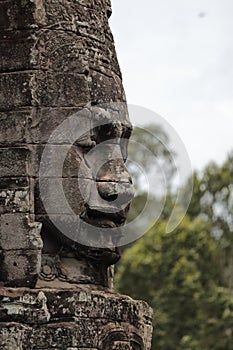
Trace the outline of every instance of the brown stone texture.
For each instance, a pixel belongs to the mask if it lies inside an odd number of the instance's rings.
[[[23,215],[32,225],[36,217],[43,223],[47,222],[46,214],[40,196],[38,181],[40,160],[46,143],[54,129],[69,117],[80,111],[83,107],[106,102],[124,102],[125,98],[121,80],[121,74],[117,60],[113,39],[108,23],[108,18],[111,13],[111,4],[106,0],[91,1],[41,0],[9,0],[0,2],[0,160],[0,213],[4,221],[4,215],[10,214]],[[84,203],[78,187],[78,167],[81,160],[72,158],[72,152],[68,152],[62,175],[65,194],[69,204],[76,214],[80,214],[83,210]],[[56,188],[56,158],[53,162],[47,171],[47,180],[44,186]],[[54,202],[60,203],[59,193],[48,191],[47,198],[53,197]],[[57,162],[62,151],[63,137],[59,148],[54,145],[54,150],[51,154],[58,154]],[[17,238],[17,231],[9,233],[12,240]],[[59,210],[59,204],[55,214],[60,211],[65,214],[62,202]],[[92,116],[87,116],[79,123],[86,123]],[[48,208],[49,214],[53,214],[53,207]],[[41,253],[38,247],[38,261]],[[39,271],[38,264],[34,270]],[[24,286],[23,278],[20,286]],[[65,142],[69,143],[69,137]]]
[[[114,159],[101,166],[93,178],[93,172],[104,159],[104,152],[97,154],[88,151],[94,146],[111,138],[130,138],[131,126],[128,117],[124,91],[112,35],[108,22],[111,12],[110,0],[0,0],[0,350],[150,350],[152,310],[143,302],[112,293],[113,265],[119,258],[118,248],[97,248],[76,243],[76,234],[87,234],[80,224],[75,232],[73,217],[64,206],[64,200],[59,193],[59,183],[62,183],[65,198],[73,212],[87,220],[95,218],[96,232],[100,232],[109,219],[109,215],[102,217],[98,211],[100,207],[105,210],[111,207],[112,197],[117,196],[128,203],[132,197],[132,184],[124,162],[124,151],[119,144],[104,147],[106,154],[114,154]],[[71,232],[69,238],[58,231],[52,221],[67,222]],[[46,148],[49,160],[44,170],[42,184],[39,178],[41,161]],[[58,127],[72,118],[78,122],[67,133]],[[124,224],[128,206],[113,220],[115,225]],[[86,131],[75,143],[70,141],[79,129]],[[59,175],[57,170],[65,154],[64,163]],[[99,126],[100,122],[106,122],[107,127]],[[51,135],[56,129],[55,137],[51,139]]]
[[[148,308],[147,304],[141,301],[135,301],[125,296],[120,296],[103,290],[93,291],[89,285],[68,289],[59,290],[55,289],[42,289],[38,290],[20,289],[0,289],[0,298],[1,302],[0,311],[0,350],[43,350],[53,349],[66,350],[75,349],[112,350],[117,349],[150,350],[152,310]]]

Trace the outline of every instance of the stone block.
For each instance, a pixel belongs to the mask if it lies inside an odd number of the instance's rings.
[[[35,219],[36,217],[36,221],[42,223],[42,234],[44,239],[48,234],[50,237],[56,237],[56,241],[54,243],[56,244],[57,241],[67,246],[72,245],[74,240],[75,240],[79,231],[79,224],[77,221],[77,217],[72,215],[60,214],[57,215],[53,214],[40,214],[36,212]]]
[[[4,288],[0,289],[0,313],[2,322],[0,328],[5,330],[0,333],[0,342],[1,336],[7,338],[14,335],[8,330],[16,324],[15,333],[25,347],[32,350],[47,349],[52,346],[52,349],[66,350],[83,349],[95,349],[108,350],[117,346],[117,349],[129,349],[131,345],[134,349],[149,350],[150,346],[152,325],[152,311],[145,302],[135,301],[128,297],[119,295],[105,291],[95,290],[90,286],[76,287],[75,289],[69,290],[48,289],[30,290],[20,290]],[[28,328],[26,327],[31,327],[30,338],[25,332]],[[80,307],[84,311],[80,315]],[[13,346],[10,350],[17,350]],[[120,310],[116,313],[116,307]],[[7,323],[11,319],[11,324]],[[85,314],[85,307],[87,311]]]
[[[29,341],[32,331],[32,327],[29,326],[31,325],[25,325],[18,323],[1,323],[0,326],[0,349],[3,350],[21,350],[28,349],[32,350],[32,348],[30,344],[30,339]]]
[[[0,249],[5,251],[10,250],[15,250],[19,249],[38,250],[42,249],[42,242],[40,234],[41,228],[41,224],[36,222],[30,222],[28,216],[24,214],[15,213],[9,214],[0,215]]]
[[[27,142],[32,144],[36,143],[45,144],[50,138],[51,134],[55,132],[55,138],[49,143],[58,144],[70,144],[72,138],[80,132],[80,127],[81,127],[88,131],[91,127],[91,114],[86,108],[84,109],[79,107],[69,108],[58,108],[42,108],[34,109],[31,118],[31,124],[28,130],[27,138]],[[74,130],[74,122],[70,123],[70,119],[74,120],[77,119],[77,121]],[[80,124],[81,122],[84,123],[84,126]]]
[[[105,40],[103,44],[99,41],[94,41],[91,37],[86,39],[86,43],[88,48],[89,56],[89,67],[93,70],[101,73],[111,77],[113,73],[122,78],[121,71],[118,62],[117,58],[113,39],[111,31],[104,27],[105,35]],[[111,67],[111,70],[108,68]]]
[[[31,82],[33,75],[33,71],[27,72],[22,72],[0,73],[0,111],[14,110],[18,108],[32,105]]]
[[[32,36],[32,31],[0,31],[0,72],[4,72],[24,70],[28,70],[33,69],[33,65],[31,59],[31,50],[33,46],[34,40]]]
[[[46,144],[52,133],[70,117],[77,117],[77,121],[76,129],[78,126],[77,135],[82,123],[84,130],[89,131],[91,128],[91,114],[86,110],[77,107],[68,109],[64,108],[34,108],[22,109],[18,111],[10,111],[0,112],[0,145],[5,146],[16,145],[28,143],[29,144]],[[66,131],[68,136],[58,132],[56,134],[56,141],[53,143],[60,144],[69,144],[71,137],[75,132],[73,125],[70,125],[70,130]],[[80,116],[85,113],[85,119]]]
[[[81,319],[78,319],[78,322],[67,321],[52,323],[36,328],[33,333],[35,339],[40,339],[40,344],[41,348],[47,349],[47,344],[53,344],[59,348],[57,349],[65,349],[68,347],[72,347],[80,344],[84,347],[89,348],[95,347],[95,343],[97,343],[98,333],[99,329],[103,328],[106,321],[94,320],[89,319],[85,320]],[[107,349],[102,350],[108,350],[112,348]]]
[[[41,146],[37,149],[33,149],[33,144],[45,144],[55,129],[58,128],[54,140],[54,144],[70,144],[71,137],[75,139],[75,136],[80,134],[81,124],[84,131],[89,131],[91,128],[91,120],[86,120],[84,124],[80,117],[80,112],[76,109],[71,110],[50,109],[40,110],[39,109],[38,114],[30,111],[4,112],[0,113],[0,148],[2,145],[2,149],[6,144],[10,149],[10,146],[16,146],[20,147],[20,144],[24,145],[26,143],[31,144],[28,148],[34,152],[30,159],[33,163],[33,157],[41,156],[43,146]],[[73,118],[77,117],[77,122],[75,126],[71,122],[69,127],[68,120],[65,127],[69,128],[62,133],[62,123],[73,116]],[[3,160],[2,155],[0,160]],[[37,174],[37,171],[33,172]]]
[[[17,147],[13,148],[9,147],[4,147],[6,148],[0,148],[0,178],[9,177],[24,177],[28,175],[28,165],[29,149],[26,147]]]
[[[0,112],[0,145],[4,146],[5,145],[9,146],[12,145],[16,145],[21,144],[26,142],[26,135],[30,132],[31,120],[31,110],[25,110],[23,111],[16,111]]]
[[[102,264],[93,264],[89,261],[83,261],[77,258],[64,257],[58,260],[56,255],[52,254],[42,254],[42,265],[38,283],[37,282],[37,287],[41,287],[54,286],[57,282],[57,285],[61,284],[61,280],[67,287],[68,283],[73,284],[91,284],[102,285],[108,287],[110,282],[108,278],[108,274],[106,270],[106,266]],[[55,309],[53,310],[54,316],[54,321],[57,320],[65,314],[67,310],[68,310],[68,314],[66,314],[66,317],[73,317],[69,312],[73,309],[74,305],[70,305],[69,309],[62,308],[61,310]],[[47,236],[49,234],[47,230]],[[60,311],[61,313],[59,317]]]
[[[111,77],[105,75],[105,74],[94,71],[91,70],[91,78],[89,81],[91,100],[97,103],[99,103],[125,101],[125,97],[124,92],[122,87],[122,83],[120,79],[117,75],[114,74],[113,73]]]
[[[24,29],[29,28],[33,25],[35,21],[34,20],[33,14],[35,6],[34,5],[32,1],[18,0],[9,0],[5,1],[1,1],[0,4],[0,28],[1,30],[5,30]]]
[[[31,205],[30,204],[30,197],[29,192],[30,194],[29,188],[24,188],[26,189],[14,189],[0,190],[0,214],[9,213],[21,212],[22,213],[28,213],[30,210]]]
[[[31,207],[33,206],[33,200],[30,201],[30,189],[29,180],[27,177],[11,178],[6,177],[1,179],[0,184],[0,214],[7,213],[25,212],[29,212]]]
[[[84,204],[83,197],[80,191],[79,186],[79,182],[77,178],[66,178],[62,179],[58,178],[44,178],[39,187],[39,181],[36,181],[35,188],[35,214],[53,214],[72,215],[72,209],[75,214],[80,214],[84,209]],[[89,185],[87,182],[86,186],[87,186],[86,190],[87,192]],[[66,204],[64,200],[68,201]],[[82,191],[85,191],[83,188]],[[81,182],[84,183],[84,181]]]
[[[27,177],[9,177],[11,178],[6,177],[5,178],[1,178],[0,185],[0,190],[23,189],[29,187],[29,178]]]
[[[28,168],[28,173],[30,176],[38,178],[39,177],[39,173],[41,170],[41,176],[46,177],[68,177],[66,178],[76,177],[76,179],[79,174],[79,169],[81,161],[80,156],[76,151],[74,146],[64,145],[49,145],[49,143],[46,147],[46,155],[43,159],[43,165],[41,165],[41,161],[45,146],[43,145],[36,145],[30,146],[30,156]]]
[[[86,76],[81,74],[65,72],[60,72],[38,71],[35,75],[31,85],[33,90],[33,97],[36,104],[37,105],[45,107],[84,107],[90,100],[90,96],[88,84]]]
[[[0,260],[1,264],[0,275],[0,285],[12,287],[28,287],[32,288],[35,286],[40,269],[41,263],[41,250],[20,250],[10,250],[6,251],[4,250],[0,250]]]
[[[48,24],[47,25],[57,29],[62,29],[76,32],[85,34],[94,33],[98,32],[103,28],[103,23],[106,24],[109,16],[109,12],[110,8],[109,4],[109,0],[107,0],[108,4],[106,4],[106,0],[84,1],[72,1],[68,2],[62,1],[58,3],[51,0],[36,1],[34,0],[37,8],[40,6],[41,19],[37,16],[35,10],[35,19],[37,23],[42,20],[42,12],[44,24]]]

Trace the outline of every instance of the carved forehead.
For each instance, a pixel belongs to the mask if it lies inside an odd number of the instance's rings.
[[[126,103],[114,102],[112,103],[101,104],[99,105],[90,107],[90,110],[92,114],[92,119],[96,121],[107,120],[112,120],[120,122],[123,124],[128,125],[132,127],[132,125],[130,121],[129,116],[127,105]]]
[[[121,138],[127,139],[130,137],[132,130],[132,125],[130,121],[126,104],[117,103],[112,106],[107,105],[103,107],[101,106],[88,107],[84,108],[72,116],[63,126],[56,133],[56,137],[59,139],[67,133],[66,139],[67,142],[72,140],[77,144],[82,145],[82,144],[86,145],[91,139],[96,141],[98,143],[108,139]]]
[[[91,108],[91,112],[92,128],[97,128],[99,127],[108,125],[115,129],[116,133],[118,129],[119,136],[123,133],[126,138],[130,136],[132,129],[132,125],[129,119],[129,115],[128,113],[127,106],[125,103],[119,104],[121,103],[112,103],[114,104],[109,104],[106,106],[96,106]]]

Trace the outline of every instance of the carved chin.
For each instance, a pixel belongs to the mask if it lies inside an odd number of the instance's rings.
[[[96,263],[100,263],[105,265],[108,266],[112,265],[119,261],[120,257],[120,253],[118,248],[111,248],[113,249],[107,248],[95,248],[79,245],[78,246],[76,252],[77,252],[77,256],[78,258],[82,258],[89,259]]]

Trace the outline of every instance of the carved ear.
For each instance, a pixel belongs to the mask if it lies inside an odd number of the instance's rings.
[[[133,339],[130,342],[132,350],[143,350],[144,348],[143,342],[142,338],[136,333],[134,331],[131,335],[130,339]]]
[[[113,350],[117,349],[124,350],[144,350],[144,346],[142,337],[138,334],[139,330],[136,331],[134,326],[124,323],[120,326],[115,323],[110,323],[106,326],[105,326],[102,332],[103,335],[101,339],[100,338],[99,348],[103,350]]]
[[[123,328],[119,326],[115,323],[110,323],[102,329],[102,337],[100,337],[99,344],[99,348],[103,350],[109,350],[113,349],[114,343],[118,342],[119,343],[123,342],[127,342],[127,338],[126,334],[123,330]]]

